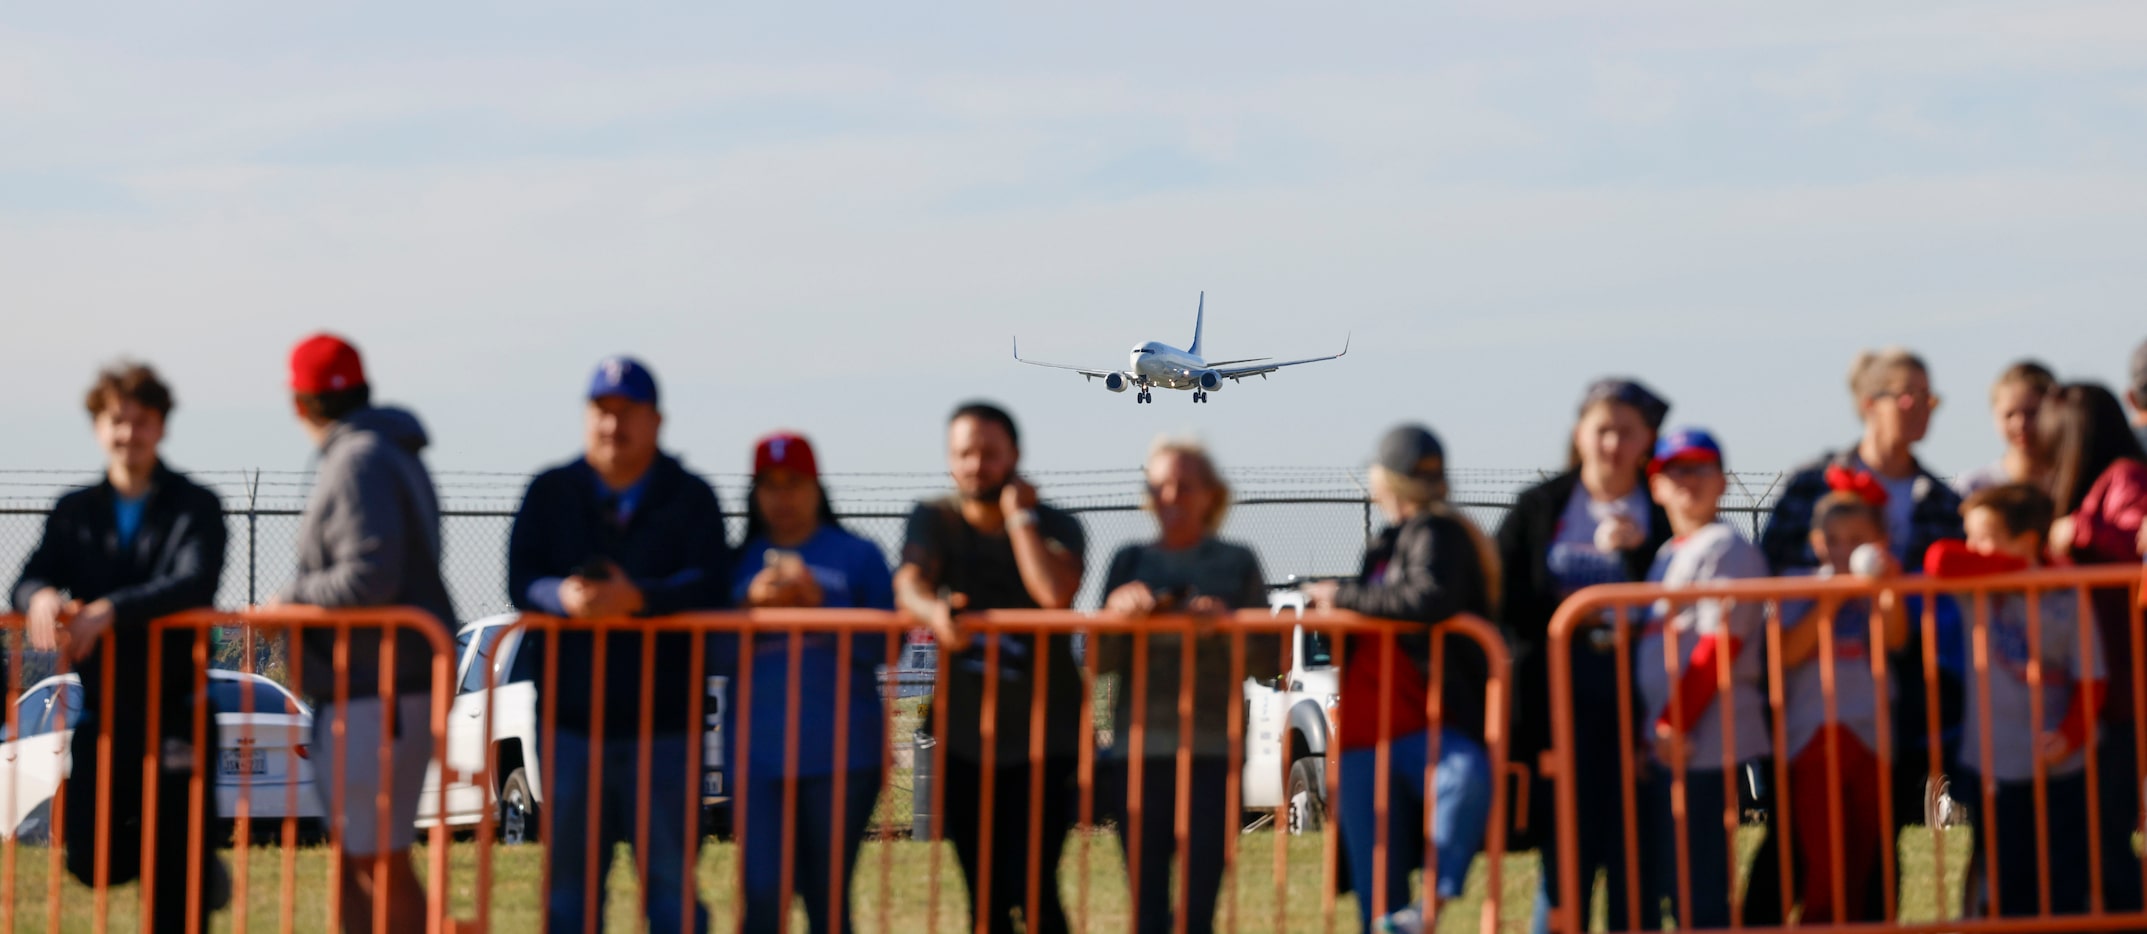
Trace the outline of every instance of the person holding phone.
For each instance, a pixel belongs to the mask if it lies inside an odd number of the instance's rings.
[[[645,365],[627,356],[601,361],[586,392],[584,455],[533,478],[514,520],[508,547],[508,597],[519,610],[583,620],[645,618],[726,606],[730,557],[720,505],[713,488],[657,446],[662,420],[656,381]],[[533,639],[540,653],[557,651],[557,682],[539,685],[556,709],[552,747],[543,751],[550,786],[545,804],[553,809],[546,929],[581,932],[588,912],[603,915],[606,886],[598,882],[596,906],[584,904],[585,881],[607,879],[616,845],[636,840],[639,784],[648,786],[647,919],[651,931],[677,931],[695,882],[681,871],[687,834],[698,828],[700,788],[688,779],[690,712],[692,653],[708,649],[682,631],[654,635],[654,671],[642,670],[643,635],[627,626],[625,631],[561,630],[555,640]],[[640,696],[650,679],[655,699],[649,728],[649,772],[641,775]],[[596,866],[587,865],[589,807],[600,809]],[[596,690],[595,649],[601,639],[606,651],[601,699]],[[589,788],[590,764],[601,757],[602,787]],[[693,929],[706,930],[707,911],[695,903]]]
[[[830,884],[846,885],[880,789],[884,727],[875,667],[886,660],[887,635],[877,632],[853,632],[847,654],[835,632],[754,635],[744,663],[751,665],[753,689],[747,716],[753,740],[745,764],[745,932],[774,932],[789,909],[780,890],[784,813],[794,813],[791,856],[795,895],[803,899],[812,934],[852,930],[848,902],[840,918],[830,918]],[[762,438],[755,447],[744,544],[732,577],[732,600],[739,606],[893,608],[892,572],[877,546],[839,526],[819,477],[816,454],[806,438],[786,431]],[[786,713],[793,646],[798,664],[798,748],[786,749]],[[785,798],[786,763],[795,755],[795,808]],[[841,749],[834,746],[836,720],[846,709],[847,739]],[[837,709],[837,684],[848,682],[847,707]],[[830,851],[831,831],[841,831],[842,850]],[[841,798],[837,800],[834,777],[844,774]],[[739,762],[734,752],[727,751],[725,762]]]
[[[994,404],[975,402],[958,407],[948,421],[947,456],[956,495],[917,504],[907,521],[902,564],[895,575],[896,600],[905,612],[928,626],[944,650],[948,727],[946,772],[942,778],[946,832],[954,844],[973,900],[981,904],[991,934],[1013,934],[1017,909],[1029,934],[1063,934],[1067,928],[1054,877],[1067,827],[1067,778],[1076,773],[1080,699],[1086,687],[1065,640],[1014,633],[995,634],[998,667],[988,670],[991,654],[954,618],[957,610],[1070,608],[1080,586],[1086,542],[1079,520],[1040,502],[1035,487],[1018,477],[1019,435],[1012,417]],[[983,814],[983,696],[988,681],[997,681],[992,811]],[[1031,768],[1044,775],[1039,835],[1041,863],[1029,863]],[[1031,761],[1029,723],[1038,679],[1045,678],[1043,760]],[[982,886],[982,833],[991,833],[991,885]],[[1030,873],[1042,875],[1037,905],[1024,905]]]

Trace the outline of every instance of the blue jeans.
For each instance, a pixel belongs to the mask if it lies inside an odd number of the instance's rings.
[[[833,797],[833,775],[800,776],[796,781],[796,806],[792,834],[793,895],[803,900],[812,934],[837,931],[847,934],[852,930],[848,884],[858,850],[880,790],[881,776],[878,768],[849,770],[845,779],[843,810],[840,818],[842,853],[830,852],[830,839],[837,825]],[[777,931],[786,909],[781,893],[784,799],[782,778],[753,777],[746,786],[744,930],[750,934]],[[841,917],[830,926],[831,867],[838,872],[846,893]]]
[[[571,934],[583,931],[588,910],[602,918],[606,899],[605,888],[617,843],[634,844],[636,833],[639,739],[608,739],[595,748],[588,736],[558,729],[546,763],[551,770],[552,797],[542,803],[553,812],[548,850],[551,886],[547,896],[546,930]],[[694,880],[682,875],[687,833],[698,833],[700,788],[687,779],[687,736],[656,735],[650,741],[648,849],[640,856],[648,868],[647,925],[651,932],[679,932],[682,908],[693,898],[693,931],[702,934],[708,929],[708,913],[695,896]],[[599,819],[595,867],[586,865],[590,808],[598,807]],[[594,791],[588,786],[591,754],[602,755],[602,788]],[[586,904],[585,884],[594,874],[597,903]]]
[[[1427,768],[1432,771],[1435,799],[1431,823],[1435,852],[1435,887],[1440,898],[1457,897],[1464,888],[1469,868],[1485,837],[1493,788],[1488,756],[1478,742],[1450,729],[1441,729],[1437,765],[1427,762],[1429,731],[1406,734],[1391,741],[1389,757],[1389,809],[1386,816],[1387,858],[1384,868],[1387,904],[1377,908],[1381,916],[1409,904],[1409,872],[1420,866],[1425,818],[1424,781]],[[1368,930],[1376,908],[1372,905],[1376,868],[1373,856],[1379,817],[1374,810],[1377,774],[1377,751],[1375,747],[1342,751],[1337,814],[1361,921]]]

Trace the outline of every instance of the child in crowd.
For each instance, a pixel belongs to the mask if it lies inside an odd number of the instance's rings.
[[[1760,639],[1764,623],[1764,603],[1705,599],[1687,602],[1658,602],[1637,645],[1635,671],[1654,736],[1654,757],[1645,824],[1657,895],[1678,902],[1678,850],[1685,848],[1691,875],[1689,914],[1673,914],[1681,927],[1716,928],[1729,925],[1734,854],[1729,851],[1721,816],[1737,803],[1732,776],[1724,774],[1725,742],[1733,742],[1728,761],[1740,767],[1767,759],[1769,740],[1762,709]],[[1730,526],[1717,521],[1718,504],[1726,485],[1720,446],[1705,430],[1687,429],[1669,433],[1659,442],[1648,468],[1652,493],[1667,515],[1675,537],[1660,549],[1648,579],[1672,587],[1769,576],[1765,556]],[[1779,851],[1768,845],[1756,860],[1752,878],[1767,878]],[[1673,777],[1683,776],[1684,825],[1681,835],[1675,817]],[[1718,698],[1719,668],[1730,666],[1730,695]]]
[[[1781,664],[1784,675],[1784,729],[1790,768],[1791,829],[1805,923],[1830,923],[1881,920],[1870,901],[1885,841],[1879,810],[1882,783],[1876,756],[1878,722],[1887,713],[1891,698],[1881,698],[1871,665],[1874,617],[1879,620],[1884,651],[1899,651],[1908,639],[1908,622],[1899,600],[1889,591],[1875,601],[1857,599],[1842,601],[1827,622],[1818,621],[1813,600],[1782,603]],[[1823,579],[1851,573],[1852,556],[1862,549],[1876,565],[1858,571],[1882,579],[1899,574],[1887,540],[1883,489],[1839,490],[1818,501],[1812,519],[1811,548],[1822,563],[1814,576]],[[1821,630],[1831,624],[1833,708],[1828,710],[1825,688],[1826,662],[1820,651]],[[1843,903],[1834,902],[1834,841],[1839,837]]]
[[[2052,912],[2075,913],[2087,910],[2089,859],[2083,749],[2093,737],[2104,686],[2103,650],[2094,626],[2084,627],[2075,591],[2065,587],[2037,598],[2039,640],[2031,643],[2028,597],[2018,593],[1991,595],[1981,613],[1971,597],[1962,600],[1982,644],[1974,655],[1989,658],[1988,671],[1968,677],[1967,719],[1957,764],[1966,775],[1963,784],[1995,798],[1995,813],[1985,816],[1974,875],[1995,878],[1993,913],[2014,916],[2038,914],[2041,880],[2048,878]],[[1959,578],[2042,567],[2055,506],[2048,494],[2028,484],[2007,484],[1979,491],[1962,506],[1968,540],[1937,543],[1926,557],[1926,571],[1934,578]],[[2049,866],[2046,874],[2039,868],[2034,780],[2038,770],[2044,774]],[[2028,668],[2038,658],[2042,669],[2040,720],[2036,720]],[[1992,749],[1981,746],[1986,718]]]

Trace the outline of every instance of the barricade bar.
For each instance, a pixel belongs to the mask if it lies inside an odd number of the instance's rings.
[[[1028,917],[1047,910],[1058,893],[1069,893],[1077,930],[1121,928],[1089,902],[1089,853],[1099,826],[1118,817],[1103,806],[1101,770],[1105,762],[1096,728],[1106,711],[1093,689],[1099,675],[1093,646],[1104,636],[1129,637],[1138,660],[1131,671],[1134,682],[1148,679],[1150,647],[1172,639],[1182,650],[1166,667],[1159,663],[1152,674],[1179,679],[1155,709],[1157,720],[1175,710],[1175,749],[1158,735],[1153,749],[1143,732],[1150,705],[1137,691],[1130,704],[1132,722],[1117,722],[1118,743],[1128,743],[1126,819],[1141,821],[1139,783],[1170,782],[1152,790],[1148,800],[1175,806],[1170,820],[1156,814],[1145,828],[1126,827],[1133,842],[1144,833],[1170,843],[1171,857],[1143,866],[1137,845],[1127,852],[1126,890],[1136,911],[1142,886],[1169,893],[1169,927],[1182,932],[1202,923],[1191,915],[1195,902],[1185,885],[1171,886],[1171,878],[1188,879],[1204,868],[1192,853],[1218,841],[1225,866],[1213,905],[1215,924],[1226,930],[1288,930],[1305,923],[1287,914],[1291,877],[1318,878],[1328,927],[1333,928],[1338,872],[1338,821],[1328,818],[1313,850],[1292,851],[1286,827],[1275,828],[1273,901],[1254,914],[1242,904],[1259,889],[1239,884],[1244,769],[1252,725],[1247,719],[1245,685],[1249,657],[1263,666],[1272,661],[1247,652],[1247,637],[1289,635],[1300,626],[1333,639],[1336,668],[1348,662],[1344,636],[1364,637],[1366,645],[1394,646],[1398,633],[1429,633],[1430,670],[1438,672],[1450,639],[1466,639],[1482,651],[1487,667],[1482,705],[1491,719],[1484,736],[1491,777],[1491,819],[1481,850],[1488,858],[1489,883],[1477,926],[1496,931],[1507,908],[1499,899],[1507,832],[1509,768],[1503,719],[1511,706],[1509,657],[1498,631],[1484,621],[1462,616],[1429,629],[1340,613],[1311,613],[1298,620],[1252,611],[1221,617],[1156,616],[1142,619],[1068,612],[1030,611],[966,614],[956,619],[988,663],[982,708],[950,711],[948,683],[956,663],[943,648],[932,686],[933,706],[929,715],[938,744],[910,756],[914,768],[932,762],[933,790],[918,806],[931,808],[930,830],[917,844],[930,848],[925,925],[956,920],[963,928],[990,929],[986,907],[1006,902]],[[233,710],[213,709],[206,701],[217,681],[210,676],[208,631],[231,626],[249,646],[240,670],[251,673],[254,639],[285,640],[289,645],[287,676],[303,684],[308,655],[300,642],[333,643],[333,651],[313,654],[313,664],[332,666],[331,692],[318,698],[319,735],[328,748],[312,751],[313,762],[335,764],[312,775],[326,801],[327,880],[319,878],[321,860],[308,855],[299,829],[300,797],[296,767],[285,766],[281,826],[271,835],[280,849],[271,863],[261,863],[246,845],[223,857],[234,865],[229,918],[233,930],[267,927],[288,931],[334,926],[353,909],[365,909],[372,931],[392,931],[387,861],[371,860],[370,889],[346,891],[337,881],[346,862],[360,857],[343,853],[368,831],[381,844],[408,832],[390,825],[391,801],[398,796],[394,783],[410,773],[393,767],[390,748],[405,729],[424,731],[440,781],[424,793],[435,817],[420,841],[427,846],[421,875],[427,934],[489,929],[511,917],[527,918],[529,906],[495,904],[493,887],[512,849],[499,846],[498,791],[508,767],[497,744],[488,740],[475,761],[450,757],[449,714],[458,686],[486,690],[486,700],[466,709],[481,737],[492,737],[502,714],[498,689],[508,673],[491,654],[463,675],[447,628],[418,610],[401,609],[337,611],[295,607],[236,611],[194,611],[159,620],[151,628],[146,726],[151,737],[176,730],[191,738],[182,763],[165,760],[166,749],[152,741],[138,762],[110,761],[107,766],[140,770],[144,790],[139,801],[113,795],[109,782],[99,784],[95,813],[99,828],[109,833],[139,808],[142,851],[155,854],[159,834],[181,825],[191,846],[234,825],[244,842],[263,816],[251,794],[257,774],[244,758],[220,780],[218,770],[232,745],[215,740],[218,731],[245,730],[248,738],[265,740],[279,730],[287,758],[313,741],[296,716],[266,728],[253,718],[262,713],[249,689],[240,691]],[[547,637],[582,632],[600,635],[691,634],[691,690],[686,698],[663,697],[652,674],[668,661],[649,638],[633,649],[609,647],[610,656],[641,671],[643,678],[609,692],[625,701],[638,727],[612,739],[633,749],[625,760],[591,754],[584,792],[593,799],[611,791],[632,794],[636,802],[619,815],[622,837],[634,848],[635,914],[677,910],[676,923],[691,927],[702,890],[712,891],[713,930],[729,930],[745,923],[747,853],[759,851],[752,833],[780,833],[780,839],[762,842],[780,856],[775,879],[784,906],[795,896],[822,901],[831,913],[855,915],[859,927],[872,930],[871,909],[878,908],[880,930],[905,930],[916,922],[899,920],[890,904],[898,886],[913,892],[921,880],[899,874],[892,813],[871,820],[865,837],[879,840],[878,860],[868,859],[839,823],[804,823],[807,801],[824,795],[838,816],[846,802],[872,796],[884,807],[891,796],[886,777],[894,772],[897,730],[894,705],[884,705],[884,721],[859,721],[849,713],[857,690],[845,676],[828,685],[814,681],[806,647],[832,643],[843,662],[892,669],[903,655],[901,638],[917,627],[913,621],[892,613],[858,610],[762,610],[732,613],[700,613],[648,619],[570,620],[527,614],[508,626],[504,638]],[[720,727],[727,743],[721,793],[732,805],[733,842],[724,846],[736,874],[709,887],[708,864],[700,859],[701,833],[689,828],[681,862],[652,858],[651,847],[673,806],[656,789],[678,785],[655,741],[661,704],[688,706],[684,804],[698,821],[704,798],[703,714],[718,700],[726,705]],[[1379,812],[1377,859],[1421,860],[1426,868],[1423,891],[1384,891],[1384,873],[1374,873],[1381,890],[1357,896],[1383,899],[1391,909],[1419,900],[1428,914],[1437,910],[1431,813],[1444,789],[1434,783],[1431,765],[1438,760],[1437,730],[1446,715],[1440,690],[1432,689],[1426,695],[1422,714],[1433,730],[1423,775],[1383,774],[1377,780],[1379,800],[1399,799],[1405,790],[1425,807],[1422,824],[1402,823],[1390,837],[1384,811]],[[1027,674],[1034,686],[1002,682],[993,663],[1011,660],[1015,645],[998,637],[1032,635],[1052,653],[1068,651],[1069,637],[1080,635],[1091,648],[1073,669],[1082,685],[1079,708],[1054,706],[1067,671],[1040,665]],[[984,819],[977,888],[984,897],[963,905],[960,877],[947,874],[940,853],[948,839],[949,808],[975,807]],[[948,795],[950,719],[980,715],[982,782],[968,799]],[[431,656],[424,723],[415,722],[416,707],[398,710],[394,635],[414,630]],[[537,675],[540,746],[556,750],[561,668],[605,658],[610,639],[598,638],[591,658],[575,659],[547,653]],[[200,633],[184,661],[194,702],[187,710],[168,710],[155,700],[163,693],[163,635],[181,632]],[[538,821],[544,893],[563,880],[554,876],[553,811],[561,774],[548,761],[535,777],[543,795]],[[763,830],[749,818],[750,763],[769,756],[782,763],[781,781],[758,786],[783,813],[779,831]],[[1228,677],[1230,710],[1212,721],[1228,736],[1226,754],[1195,750],[1195,726],[1216,713],[1197,697],[1214,680]],[[213,868],[192,855],[184,862],[144,860],[140,886],[150,892],[158,874],[177,874],[187,881],[187,897],[198,909]],[[191,789],[183,822],[159,822],[156,784],[161,771],[185,767]],[[454,844],[449,830],[449,786],[483,789],[482,815],[467,827],[474,839]],[[46,928],[74,927],[72,902],[63,890],[60,848],[48,847]],[[872,755],[880,767],[872,788],[855,787],[860,778],[843,770],[859,730],[882,729],[884,738]],[[17,926],[17,842],[10,836],[0,847],[0,902],[8,928]],[[1043,851],[1045,821],[1064,813],[1079,839],[1077,866],[1061,866],[1061,855]],[[787,683],[753,685],[754,638],[769,638]],[[1025,814],[1028,837],[1014,836],[1011,844],[994,843],[990,831],[992,814]],[[602,743],[605,664],[593,667],[591,743]],[[736,667],[727,671],[700,636],[742,636]],[[1327,737],[1327,808],[1338,800],[1342,772],[1335,737]],[[825,782],[806,782],[803,765],[832,745],[837,766]],[[812,701],[829,697],[837,702],[832,721],[807,728],[799,711]],[[1223,801],[1228,833],[1221,841],[1203,840],[1212,827],[1194,814]],[[777,730],[753,731],[755,697],[781,708]],[[89,886],[96,929],[105,927],[111,884]],[[999,725],[1019,722],[1028,726],[1026,741],[1002,748],[992,741]],[[7,715],[13,737],[20,730],[13,702],[20,694],[21,666],[13,666]],[[829,868],[794,860],[809,847],[832,854]],[[381,701],[377,733],[355,711],[374,699]],[[1203,639],[1228,650],[1226,663],[1190,650]],[[587,826],[589,850],[608,832],[593,809]],[[1051,737],[1071,724],[1079,745],[1062,751]],[[877,890],[849,873],[877,862]],[[598,927],[597,899],[591,898],[582,917],[586,928]],[[729,678],[724,696],[707,693],[711,674]],[[784,909],[773,922],[776,929],[803,930]],[[938,918],[943,892],[955,898],[953,918]],[[1396,760],[1384,738],[1375,752],[1382,767]],[[1222,779],[1210,781],[1209,755],[1226,763]],[[661,891],[659,877],[685,880],[679,893]],[[377,637],[378,666],[367,669],[370,637]],[[600,879],[572,879],[586,893],[597,893]],[[458,878],[450,878],[450,852],[464,848],[475,852],[454,859]],[[253,886],[253,863],[276,882]],[[1384,704],[1355,716],[1390,718]],[[217,806],[213,794],[235,790],[239,797]],[[993,865],[1026,866],[1026,872],[994,871]],[[1287,819],[1287,802],[1274,811],[1278,825]],[[114,678],[106,677],[104,700],[109,707]],[[1389,650],[1384,665],[1391,669],[1403,663]],[[896,686],[883,681],[881,698],[892,698]],[[860,641],[877,636],[890,637],[884,647]],[[19,629],[20,617],[5,617],[0,622]],[[451,881],[457,890],[455,913],[450,910]],[[594,852],[584,852],[584,867],[594,867]],[[108,734],[97,745],[111,755]],[[755,757],[752,747],[777,744]],[[995,779],[1023,773],[1019,783]],[[1290,763],[1285,734],[1282,763]],[[1063,807],[1046,800],[1062,793]],[[1148,723],[1149,731],[1172,726]],[[1007,859],[990,856],[996,846]]]
[[[2110,653],[2141,657],[2143,572],[2137,565],[2032,570],[1972,577],[1768,578],[1691,585],[1615,584],[1584,588],[1562,603],[1549,628],[1552,749],[1559,859],[1554,870],[1559,907],[1548,922],[1552,931],[1581,932],[1589,915],[1593,880],[1581,878],[1581,784],[1619,780],[1624,799],[1627,907],[1612,929],[1639,929],[1643,900],[1669,899],[1679,930],[1785,931],[1803,902],[1799,931],[2033,931],[2147,928],[2147,910],[2109,911],[2110,873],[2138,873],[2147,889],[2147,860],[2122,868],[2104,863],[2102,844],[2139,827],[2139,795],[2112,798],[2130,811],[2103,814],[2105,792],[2147,785],[2147,698],[2138,661],[2131,666],[2133,683],[2108,685],[2109,702],[2128,705],[2115,717],[2102,701]],[[1901,731],[1930,789],[1952,776],[1951,801],[1971,803],[1973,870],[1961,905],[1947,892],[1947,818],[1913,838],[1893,805]],[[1606,696],[1576,697],[1572,654],[1583,629],[1611,627],[1617,655],[1615,698],[1622,735],[1614,774],[1579,760],[1575,705],[1614,703]],[[1937,919],[1903,924],[1897,847],[1928,839],[1931,901],[1911,903]],[[1901,650],[1921,658],[1906,689],[1922,693],[1923,723],[1895,724],[1896,671],[1888,656]],[[1958,744],[1946,737],[1941,686],[1957,676],[1966,700]],[[2107,774],[2105,762],[2111,749],[2131,752],[2131,773]],[[1660,651],[1634,654],[1635,631],[1660,642]],[[1880,918],[1849,921],[1868,904],[1884,904]],[[1753,806],[1767,812],[1763,830],[1742,818]],[[1719,741],[1718,755],[1692,756],[1696,745]],[[1652,709],[1634,714],[1634,700],[1644,687]],[[1722,850],[1705,844],[1719,816]],[[1990,916],[1955,917],[1977,902]],[[1955,647],[1966,652],[1958,668],[1945,661]],[[1793,715],[1803,731],[1792,738],[1784,725]],[[1859,707],[1843,705],[1853,680]],[[1761,894],[1769,906],[1747,912]]]

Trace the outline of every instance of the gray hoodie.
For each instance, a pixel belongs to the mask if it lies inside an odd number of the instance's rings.
[[[441,546],[439,509],[430,474],[418,456],[429,440],[415,416],[402,409],[378,407],[359,410],[336,423],[322,444],[312,493],[298,529],[298,575],[280,596],[285,602],[333,608],[408,606],[428,611],[449,631],[454,617],[450,598],[440,574]],[[332,664],[336,638],[333,629],[311,629],[303,634],[303,689],[322,703],[333,702],[336,681]],[[432,649],[426,639],[408,632],[396,639],[394,690],[399,693],[423,693],[431,690]],[[352,631],[349,654],[349,697],[378,696],[380,633]]]

